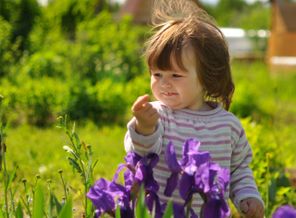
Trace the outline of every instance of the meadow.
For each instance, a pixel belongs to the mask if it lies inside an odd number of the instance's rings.
[[[266,65],[261,62],[248,63],[235,61],[232,64],[236,90],[231,111],[240,117],[252,147],[254,155],[252,166],[256,180],[267,207],[266,212],[267,218],[277,206],[287,203],[295,206],[295,187],[291,186],[289,179],[296,176],[287,173],[287,169],[296,169],[294,146],[296,140],[294,132],[296,127],[295,116],[296,99],[294,95],[295,91],[296,74],[292,73],[280,74],[270,74]],[[54,125],[42,128],[27,124],[7,127],[6,132],[7,136],[6,140],[7,150],[6,154],[7,168],[11,171],[17,168],[13,184],[21,194],[24,190],[22,183],[25,178],[30,186],[34,187],[37,178],[46,187],[50,181],[51,190],[56,193],[57,198],[61,199],[64,197],[63,186],[60,176],[61,169],[65,183],[73,197],[77,214],[81,213],[83,202],[83,187],[79,176],[72,168],[67,159],[68,155],[63,146],[69,143],[69,139],[63,130],[56,127],[58,120]],[[90,121],[75,121],[76,130],[81,140],[92,146],[93,158],[99,161],[94,170],[94,179],[104,178],[112,179],[118,164],[122,163],[125,152],[123,146],[123,140],[126,129],[124,124],[111,123],[103,125]],[[128,108],[124,119],[131,117]],[[70,120],[71,126],[75,120]]]

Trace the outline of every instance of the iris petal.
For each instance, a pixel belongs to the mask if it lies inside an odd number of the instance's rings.
[[[145,179],[145,190],[149,191],[156,192],[159,190],[159,186],[157,182],[154,178],[153,176],[153,172],[152,169],[148,169],[147,172],[148,170],[147,177]]]
[[[159,156],[158,155],[154,153],[150,153],[150,155],[149,153],[147,157],[150,161],[149,166],[150,168],[154,168],[155,167],[159,160]]]
[[[174,147],[171,141],[170,141],[167,146],[166,148],[165,155],[165,159],[167,164],[169,168],[173,173],[180,172],[181,170],[181,168],[177,160],[177,159]]]
[[[197,153],[199,149],[200,145],[200,143],[197,139],[191,138],[187,140],[186,140],[184,144],[183,145],[183,151],[182,160],[180,162],[182,166],[186,165],[189,160],[189,158],[188,153],[191,152],[191,153],[193,152]]]
[[[203,164],[210,161],[211,157],[210,159],[210,153],[208,152],[197,152],[199,153],[195,153],[191,155],[190,154],[189,152],[190,161],[194,163],[191,164],[193,164],[197,167],[198,167]]]
[[[202,164],[197,170],[194,177],[195,181],[195,185],[196,189],[200,191],[201,192],[206,193],[210,190],[209,179],[210,181],[209,167],[209,163],[204,163],[206,164]]]
[[[173,205],[173,209],[174,217],[181,218],[185,218],[185,210],[184,205],[179,204],[175,203]]]
[[[101,179],[97,181],[94,186],[92,186],[87,194],[87,197],[90,199],[97,209],[97,213],[100,214],[114,210],[115,206],[115,201],[114,203],[113,197],[108,191],[108,187],[110,183],[104,179]]]
[[[129,191],[131,190],[134,180],[134,176],[132,172],[130,170],[126,170],[124,173],[124,180],[126,189]]]
[[[163,214],[163,210],[161,205],[160,202],[158,195],[154,192],[150,192],[146,194],[145,198],[145,202],[148,209],[151,213],[154,209],[155,214],[155,218],[161,218]]]
[[[188,201],[189,196],[191,196],[192,192],[192,190],[194,182],[194,177],[189,175],[185,173],[183,173],[181,177],[179,185],[180,186],[179,193],[180,191],[180,196],[186,201]]]
[[[137,162],[142,158],[141,156],[134,152],[128,152],[124,159],[125,159],[125,162],[133,166],[136,166]]]
[[[170,177],[167,180],[167,181],[164,193],[166,196],[171,197],[173,192],[177,186],[178,184],[178,173],[172,173]]]
[[[219,200],[217,199],[211,199],[213,200],[204,203],[202,210],[203,217],[210,218],[222,218],[221,207],[220,209],[221,204]]]
[[[135,177],[136,181],[137,181],[141,184],[144,180],[146,172],[146,168],[143,164],[139,164],[138,162],[137,167],[135,174]]]
[[[296,209],[291,206],[287,205],[286,205],[279,207],[274,213],[271,218],[295,218],[296,216]]]

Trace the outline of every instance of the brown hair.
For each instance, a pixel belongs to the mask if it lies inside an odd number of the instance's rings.
[[[190,0],[158,0],[155,6],[153,19],[155,32],[147,43],[145,54],[150,69],[173,70],[172,60],[174,60],[179,68],[186,71],[186,69],[182,62],[182,48],[188,46],[192,46],[196,59],[198,77],[206,93],[204,98],[207,100],[221,102],[227,111],[231,103],[231,99],[234,91],[234,86],[231,75],[230,63],[228,49],[223,35],[208,14],[200,8],[196,3]]]

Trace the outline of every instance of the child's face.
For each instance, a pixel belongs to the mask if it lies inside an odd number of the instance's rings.
[[[167,106],[172,109],[187,109],[196,110],[201,109],[204,105],[204,92],[199,80],[197,76],[195,60],[195,56],[193,52],[190,47],[183,50],[182,61],[184,65],[187,70],[187,73],[181,70],[169,71],[151,70],[151,87],[153,94],[155,98],[163,103]],[[174,69],[178,69],[178,67],[174,67]]]

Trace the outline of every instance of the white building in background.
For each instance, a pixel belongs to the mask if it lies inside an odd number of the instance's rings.
[[[238,28],[226,28],[222,27],[221,30],[225,36],[229,46],[230,54],[231,58],[248,58],[246,59],[264,58],[267,45],[267,39],[269,35],[269,32],[265,30],[261,30],[257,31],[253,30],[248,30],[248,31]],[[151,14],[152,6],[152,0],[125,0],[125,1],[121,8],[120,12],[120,16],[123,16],[124,14],[128,14],[132,15],[135,23],[145,25],[150,23]]]
[[[266,50],[267,42],[269,35],[269,31],[265,30],[244,30],[240,28],[234,28],[222,27],[224,28],[220,28],[220,29],[224,35],[228,44],[231,58],[238,58],[242,59],[245,58],[249,59],[260,58],[264,58]]]

